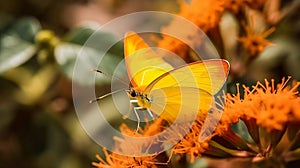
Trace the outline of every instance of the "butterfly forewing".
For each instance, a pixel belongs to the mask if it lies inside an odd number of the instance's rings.
[[[145,93],[149,92],[155,89],[169,87],[189,87],[198,88],[203,90],[213,95],[217,93],[224,84],[226,80],[228,73],[229,65],[227,61],[223,60],[205,60],[196,62],[177,68],[166,73],[160,76],[150,83],[145,90]]]
[[[153,81],[163,74],[173,69],[174,69],[171,65],[164,61],[162,57],[158,56],[155,51],[144,42],[142,38],[137,35],[136,33],[130,32],[126,34],[125,39],[124,47],[125,49],[125,55],[126,65],[129,77],[133,86],[136,87],[146,86]]]

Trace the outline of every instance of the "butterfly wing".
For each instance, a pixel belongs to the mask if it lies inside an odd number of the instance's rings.
[[[124,52],[126,64],[127,71],[132,85],[136,88],[137,87],[146,86],[152,82],[157,78],[163,74],[173,69],[174,69],[171,65],[164,61],[162,57],[158,56],[153,49],[146,44],[143,39],[133,32],[129,32],[125,35],[124,44]]]
[[[149,95],[151,101],[150,110],[165,119],[173,122],[177,118],[183,121],[192,121],[195,117],[201,110],[206,111],[210,109],[213,99],[213,95],[217,93],[223,85],[226,80],[228,73],[229,65],[227,61],[223,60],[208,60],[204,61],[200,61],[186,65],[176,69],[170,71],[162,75],[155,80],[147,86],[144,94]]]
[[[194,121],[201,110],[207,111],[210,109],[212,100],[213,99],[212,95],[205,91],[201,89],[189,87],[179,87],[169,87],[158,89],[152,90],[150,94],[151,104],[149,108],[150,110],[164,119],[173,123],[176,119],[176,122]]]
[[[189,87],[198,88],[203,90],[213,95],[217,93],[221,88],[224,84],[228,75],[229,69],[229,64],[226,60],[218,59],[214,59],[210,60],[198,61],[175,69],[163,74],[150,83],[145,90],[146,93],[152,90],[160,88],[171,87]]]
[[[145,95],[149,96],[151,100],[150,110],[155,113],[170,121],[174,121],[175,118],[182,115],[181,119],[189,119],[193,116],[193,112],[197,113],[201,110],[209,110],[213,96],[213,95],[217,93],[223,85],[228,75],[229,65],[227,61],[218,59],[214,60],[208,60],[195,62],[175,69],[158,55],[136,34],[132,32],[128,32],[125,37],[125,41],[124,45],[125,49],[125,55],[126,65],[129,77],[134,88],[136,89],[143,88],[139,90]]]

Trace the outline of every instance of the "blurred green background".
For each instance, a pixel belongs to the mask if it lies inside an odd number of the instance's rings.
[[[91,162],[96,160],[95,155],[102,152],[102,148],[90,139],[81,126],[75,112],[72,100],[72,76],[76,55],[90,35],[101,25],[119,16],[136,11],[149,10],[160,10],[174,12],[178,10],[178,4],[171,0],[166,1],[114,0],[47,0],[43,1],[37,0],[0,0],[0,168],[30,168],[41,167],[45,168],[86,167],[91,167]],[[121,42],[108,52],[112,55],[111,64],[117,63],[123,56],[123,46]],[[100,77],[97,87],[100,95],[109,89],[109,80]],[[74,85],[82,90],[91,84],[83,78],[74,79]],[[99,44],[113,37],[109,34],[99,34]],[[94,48],[95,53],[102,52]]]
[[[177,13],[180,8],[175,0],[87,0],[22,0],[0,0],[0,168],[8,167],[29,168],[41,167],[45,168],[86,167],[91,167],[91,162],[95,160],[95,154],[101,153],[102,148],[93,142],[84,131],[80,125],[74,110],[72,99],[72,72],[77,53],[88,38],[95,30],[92,25],[101,25],[119,16],[136,11],[155,10]],[[293,4],[285,18],[279,23],[277,31],[271,36],[271,40],[277,43],[277,47],[269,48],[253,61],[246,73],[241,73],[234,55],[229,60],[232,64],[233,69],[230,80],[234,83],[238,81],[254,83],[265,78],[272,78],[279,79],[284,76],[292,75],[293,79],[300,79],[300,49],[299,45],[300,33],[300,5],[299,1],[287,0],[283,1],[282,6]],[[123,47],[121,43],[107,53],[112,55],[111,64],[115,63],[123,57]],[[104,79],[99,79],[103,82],[98,83],[99,95],[108,91],[109,85],[108,81]],[[231,39],[229,30],[232,30],[230,16],[227,21],[222,23],[226,33],[224,39]],[[82,89],[90,84],[82,78],[73,80],[75,86]],[[110,38],[110,34],[100,34],[99,44]],[[94,48],[95,52],[101,52]]]

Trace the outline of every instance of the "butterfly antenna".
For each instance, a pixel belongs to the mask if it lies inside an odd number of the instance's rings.
[[[123,80],[120,78],[115,76],[113,77],[112,75],[102,71],[98,69],[92,69],[93,72],[96,72],[104,75],[112,79],[113,78],[114,78],[126,85],[128,85],[128,83],[127,83]]]
[[[94,103],[106,97],[118,92],[122,91],[126,91],[128,94],[129,90],[119,89],[121,90],[117,90],[106,94],[96,98],[97,99],[90,100],[89,103]]]

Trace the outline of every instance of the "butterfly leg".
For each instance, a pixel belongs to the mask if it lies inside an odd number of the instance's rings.
[[[134,112],[136,116],[137,120],[137,124],[136,133],[137,133],[140,126],[140,118],[138,114],[138,111],[136,111],[144,108],[142,107],[134,107],[133,110],[134,108]]]
[[[147,108],[146,110],[148,114],[151,118],[151,120],[154,120],[154,117],[151,111]]]
[[[139,101],[135,99],[131,99],[130,102],[131,103],[137,103]]]

